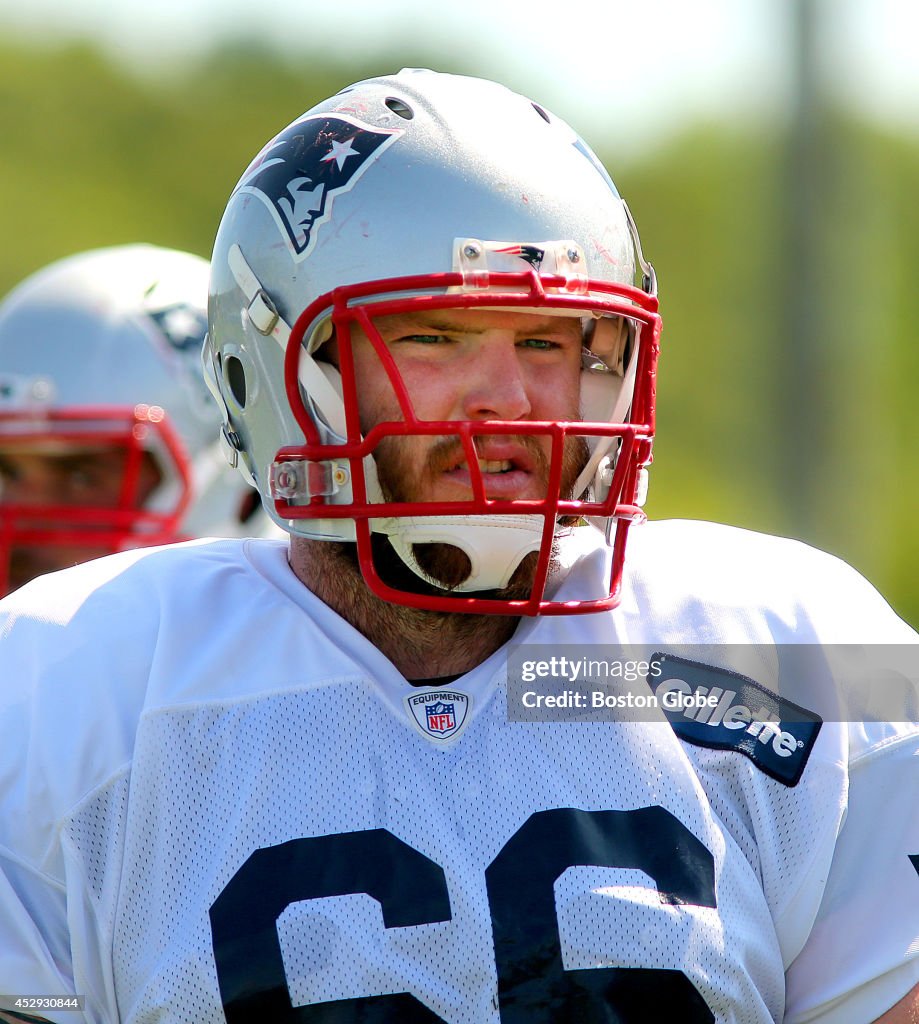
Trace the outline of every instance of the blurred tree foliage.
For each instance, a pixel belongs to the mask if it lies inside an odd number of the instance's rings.
[[[786,251],[787,188],[781,124],[691,125],[653,151],[623,160],[614,136],[589,139],[609,167],[641,226],[644,248],[660,274],[666,328],[660,382],[659,431],[649,510],[653,517],[705,518],[806,539],[846,558],[872,579],[908,619],[919,624],[919,531],[915,523],[919,500],[919,443],[913,394],[919,375],[919,348],[911,335],[919,318],[919,292],[911,282],[919,266],[919,206],[912,201],[919,170],[919,144],[832,113],[826,118],[833,159],[818,197],[821,255],[814,302],[819,304],[826,379],[833,401],[813,469],[818,498],[812,523],[796,522],[788,498],[788,466],[802,447],[783,425],[782,405],[789,383],[779,341],[789,328],[785,283],[796,254]],[[242,170],[267,138],[307,107],[351,81],[403,63],[387,60],[337,65],[309,54],[296,65],[248,42],[223,47],[179,74],[133,75],[87,45],[52,49],[0,43],[0,294],[51,259],[87,248],[143,240],[208,254],[225,201]],[[489,71],[438,60],[442,70]]]

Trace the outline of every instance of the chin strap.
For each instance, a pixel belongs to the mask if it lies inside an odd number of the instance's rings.
[[[471,570],[466,580],[452,589],[456,594],[501,589],[508,585],[512,576],[527,554],[539,551],[544,525],[543,517],[536,515],[516,516],[483,516],[470,523],[471,517],[435,516],[376,520],[373,525],[374,531],[387,535],[396,553],[413,572],[428,583],[442,588],[443,584],[429,575],[417,562],[412,549],[414,544],[443,543],[459,548],[470,558]]]
[[[248,302],[244,309],[244,314],[259,333],[275,340],[285,353],[292,329],[279,313],[273,300],[261,285],[237,243],[228,250],[228,264],[236,282]],[[336,439],[343,439],[346,435],[344,412],[337,372],[331,367],[318,363],[308,351],[302,350],[298,365],[298,377],[311,405],[332,432]]]

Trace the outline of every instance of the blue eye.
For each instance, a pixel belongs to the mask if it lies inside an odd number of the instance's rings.
[[[444,335],[436,334],[416,334],[397,339],[402,342],[411,342],[424,345],[428,345],[440,343],[447,340]]]

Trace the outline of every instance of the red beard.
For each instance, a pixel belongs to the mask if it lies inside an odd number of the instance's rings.
[[[465,456],[460,439],[451,436],[438,439],[427,453],[422,471],[418,475],[399,437],[386,438],[376,447],[375,458],[378,478],[384,498],[391,502],[418,501],[419,493],[430,493],[443,472],[456,466]],[[469,577],[472,566],[466,553],[454,545],[439,542],[413,545],[413,554],[421,568],[445,590],[451,590],[460,585]],[[423,581],[407,568],[388,543],[374,543],[374,554],[378,573],[394,587],[418,592],[425,588]],[[572,498],[574,485],[590,455],[585,438],[576,436],[566,440],[563,455],[560,494],[563,499]],[[535,464],[534,474],[542,483],[541,496],[545,497],[549,475],[549,459],[537,436],[530,435],[501,435],[502,441],[511,441],[525,451]],[[523,558],[506,587],[496,595],[504,599],[525,599],[530,595],[538,556],[533,552]],[[486,434],[474,440],[478,451]]]

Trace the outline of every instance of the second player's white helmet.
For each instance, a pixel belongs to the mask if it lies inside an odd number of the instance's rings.
[[[128,452],[126,474],[135,473],[141,457],[153,460],[159,483],[143,503],[133,500],[131,479],[126,480],[117,508],[78,508],[66,503],[19,507],[4,498],[0,473],[0,558],[5,567],[11,549],[30,546],[47,550],[56,544],[112,550],[194,536],[243,534],[255,525],[243,523],[252,490],[226,466],[218,445],[220,415],[200,375],[200,353],[206,330],[208,263],[199,256],[139,243],[96,250],[59,260],[27,278],[0,303],[0,448],[12,452],[28,450],[59,454],[84,446],[115,445]]]
[[[627,523],[638,516],[653,433],[653,384],[659,329],[653,272],[643,259],[629,212],[596,156],[568,125],[525,98],[491,82],[416,69],[356,84],[312,108],[269,142],[246,170],[227,204],[212,258],[210,322],[204,369],[224,409],[227,455],[257,484],[269,513],[288,530],[315,539],[356,541],[364,577],[375,592],[393,601],[438,610],[520,613],[599,610],[616,602]],[[374,315],[446,307],[515,309],[581,316],[585,328],[580,421],[563,425],[492,421],[436,423],[419,421],[373,326]],[[460,509],[433,502],[391,502],[382,494],[373,453],[381,439],[407,433],[452,436],[463,448],[475,476],[475,437],[510,432],[552,437],[553,459],[574,436],[582,437],[590,454],[570,494],[550,491],[543,502],[488,501],[480,482]],[[547,601],[544,594],[552,545],[559,526],[583,516],[605,522],[616,535],[617,558],[609,593],[576,608]],[[414,574],[431,583],[415,554],[418,544],[447,543],[466,553],[471,571],[448,595],[396,591],[377,575],[370,534],[383,534]],[[358,389],[347,354],[354,325],[371,339],[401,407],[401,417],[365,436],[358,417]],[[482,593],[503,587],[531,551],[541,555],[533,591],[526,600],[500,601]],[[333,367],[323,348],[333,336],[341,360]]]

